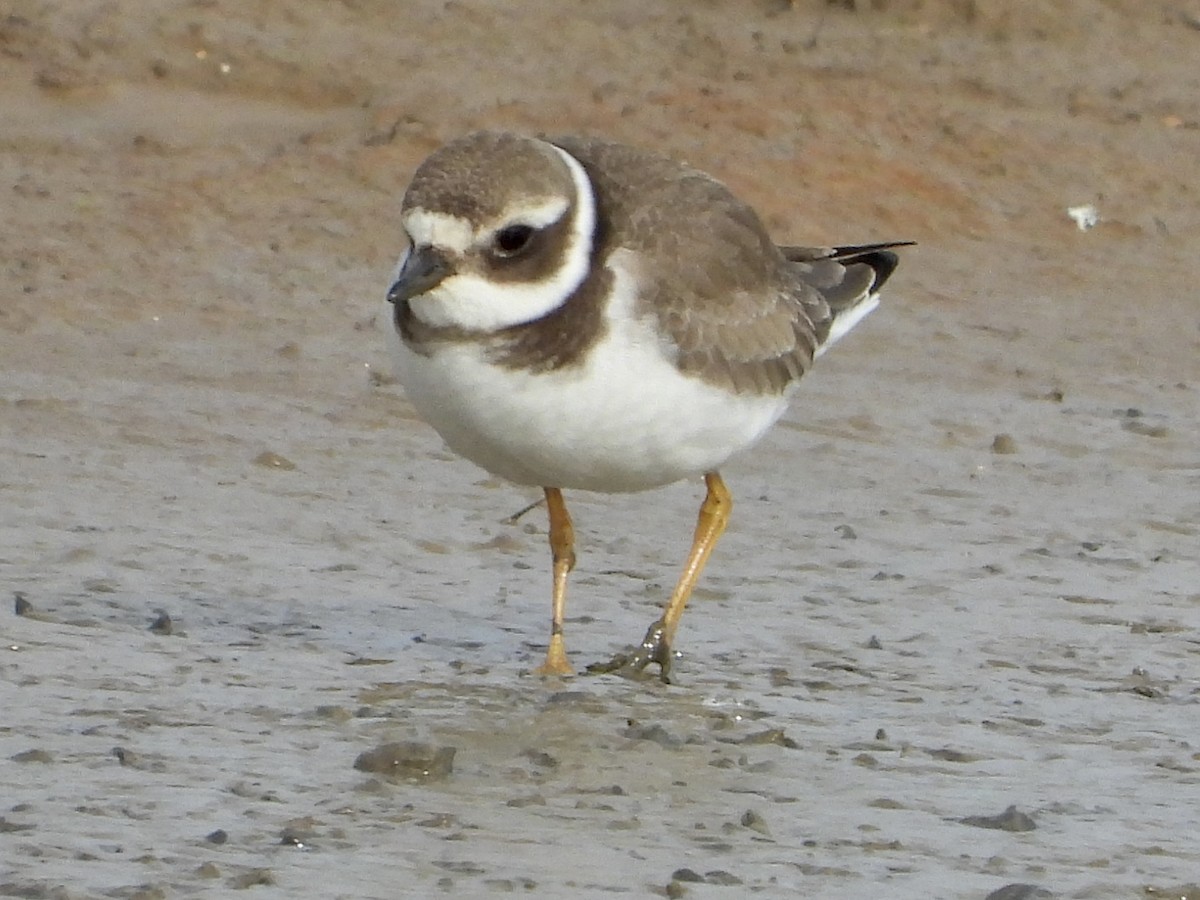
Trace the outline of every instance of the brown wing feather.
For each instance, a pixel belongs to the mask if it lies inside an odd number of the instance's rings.
[[[742,393],[781,393],[808,369],[831,314],[818,289],[806,282],[771,240],[755,212],[713,178],[669,159],[621,145],[590,139],[568,138],[553,141],[578,159],[593,181],[602,218],[622,234],[621,246],[647,257],[670,261],[670,266],[643,269],[640,304],[654,314],[675,353],[675,364],[684,372]],[[600,260],[618,248],[602,232]]]
[[[878,292],[899,263],[897,255],[889,251],[894,248],[913,245],[911,241],[897,242],[827,248],[783,246],[778,249],[792,265],[796,276],[805,284],[814,289],[827,308],[823,316],[819,308],[810,309],[810,314],[817,327],[818,345],[825,343],[834,319]]]

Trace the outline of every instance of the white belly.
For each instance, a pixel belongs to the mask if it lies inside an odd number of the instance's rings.
[[[415,354],[399,341],[398,373],[418,413],[437,430],[452,450],[495,474],[522,485],[618,492],[645,490],[718,469],[733,454],[756,442],[783,413],[787,398],[734,395],[679,372],[665,357],[649,327],[626,320],[611,320],[607,338],[589,352],[583,364],[537,374],[493,366],[484,360],[475,345],[468,343],[440,347],[431,358]]]

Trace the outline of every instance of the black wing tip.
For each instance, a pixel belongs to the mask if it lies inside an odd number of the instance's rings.
[[[892,275],[899,263],[899,255],[890,251],[896,248],[916,245],[916,241],[897,241],[893,242],[835,247],[830,258],[845,262],[853,262],[868,265],[873,270],[874,278],[870,293],[876,293]]]

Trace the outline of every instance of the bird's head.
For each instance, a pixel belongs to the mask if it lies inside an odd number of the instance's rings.
[[[595,201],[588,175],[573,157],[549,142],[506,133],[477,132],[445,145],[425,160],[415,174],[402,200],[401,223],[409,243],[398,263],[387,300],[396,306],[396,319],[409,314],[428,326],[455,328],[470,332],[492,332],[538,319],[561,305],[587,276],[595,230]]]

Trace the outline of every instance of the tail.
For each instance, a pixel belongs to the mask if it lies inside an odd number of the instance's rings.
[[[878,305],[880,289],[898,265],[899,257],[890,249],[915,244],[910,241],[896,242],[828,248],[784,247],[779,248],[787,260],[799,264],[801,279],[817,290],[828,306],[829,319],[818,323],[819,344],[814,355],[819,357],[824,351],[847,333]]]

